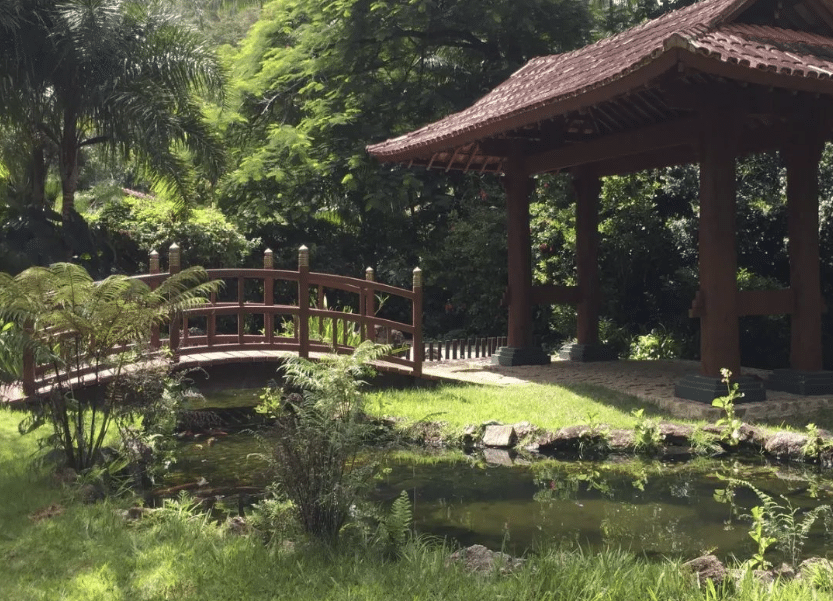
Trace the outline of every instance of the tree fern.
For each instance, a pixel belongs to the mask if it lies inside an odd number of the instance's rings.
[[[153,326],[166,322],[178,311],[205,303],[208,292],[217,288],[218,282],[208,282],[204,269],[193,268],[172,276],[153,291],[143,282],[121,275],[115,275],[96,283],[82,267],[68,263],[58,263],[51,266],[31,268],[14,277],[0,272],[0,319],[14,323],[24,334],[21,346],[32,351],[49,366],[47,374],[53,377],[53,389],[40,407],[40,413],[30,425],[48,421],[53,427],[53,438],[66,455],[68,465],[79,470],[92,466],[113,418],[119,411],[117,391],[126,366],[147,357],[146,350]],[[79,401],[77,373],[81,369],[89,371],[96,382],[106,372],[114,384],[92,396],[88,393]]]

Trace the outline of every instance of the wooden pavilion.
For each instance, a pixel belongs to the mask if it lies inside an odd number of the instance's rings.
[[[509,345],[501,349],[497,361],[505,365],[540,363],[550,360],[531,343],[532,303],[576,303],[579,341],[568,353],[573,360],[595,360],[607,356],[598,343],[599,288],[598,267],[598,200],[601,176],[694,162],[700,164],[699,288],[689,314],[701,321],[701,371],[677,383],[677,396],[709,402],[726,391],[720,380],[721,367],[740,374],[739,315],[791,315],[790,369],[774,371],[768,386],[803,394],[833,393],[833,372],[822,372],[821,314],[825,309],[820,290],[818,196],[818,164],[824,142],[833,139],[833,2],[829,0],[704,0],[576,51],[533,59],[469,108],[403,136],[367,147],[378,160],[430,168],[502,173],[507,193],[509,285]],[[735,157],[774,149],[781,151],[787,170],[790,287],[782,290],[737,291]],[[576,194],[578,286],[532,286],[529,199],[537,174],[562,171],[572,174]],[[763,383],[740,377],[739,381],[748,401],[764,399]]]

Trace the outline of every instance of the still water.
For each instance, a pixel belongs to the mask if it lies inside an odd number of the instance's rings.
[[[621,458],[604,461],[528,461],[503,452],[492,451],[485,455],[400,456],[387,460],[385,474],[380,478],[374,500],[385,505],[406,490],[412,503],[415,531],[453,540],[462,545],[478,544],[519,554],[553,542],[570,541],[589,549],[616,545],[649,556],[693,557],[709,550],[724,558],[733,555],[744,558],[754,554],[754,543],[749,536],[751,507],[762,504],[756,493],[744,485],[732,489],[725,478],[743,479],[773,498],[800,522],[808,510],[823,504],[833,504],[833,480],[810,469],[768,464],[758,457],[742,463],[732,460],[699,460],[673,463]],[[221,495],[242,486],[250,490],[261,490],[269,483],[268,464],[262,456],[268,452],[268,439],[247,433],[207,436],[182,442],[178,462],[165,485],[175,485],[204,479],[203,488]],[[810,532],[801,554],[826,556],[831,542],[821,518]]]

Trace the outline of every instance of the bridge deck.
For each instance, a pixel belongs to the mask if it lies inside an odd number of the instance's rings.
[[[188,369],[228,364],[253,363],[277,363],[286,357],[297,356],[295,352],[282,350],[253,350],[215,351],[189,354],[180,356],[176,364],[176,369]],[[0,385],[0,403],[17,404],[25,400],[22,386],[18,383],[8,385]],[[408,375],[413,375],[412,369],[384,361],[374,361],[373,366],[381,372]],[[86,374],[75,379],[73,383],[82,386],[93,384],[96,376],[92,374]],[[107,370],[98,375],[99,383],[106,383],[112,375]],[[48,393],[50,388],[47,384],[37,389],[37,395],[44,395]],[[318,359],[327,354],[313,351],[310,355],[310,359]],[[431,380],[438,379],[435,375],[423,374],[423,378]]]

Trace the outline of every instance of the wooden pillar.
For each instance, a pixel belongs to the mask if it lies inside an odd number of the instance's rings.
[[[178,351],[180,344],[180,338],[181,316],[179,311],[172,314],[169,325],[169,346],[174,362],[178,361]],[[175,275],[181,271],[181,251],[179,246],[174,242],[169,249],[169,275]]]
[[[362,327],[365,328],[364,335],[364,339],[368,339],[374,342],[378,342],[376,334],[376,329],[375,325],[369,323],[365,317],[374,318],[376,313],[375,300],[375,291],[371,286],[364,290],[364,299],[359,299],[362,306]],[[371,282],[375,282],[375,272],[371,267],[367,267],[365,271],[365,280]],[[390,344],[389,328],[388,333],[386,337],[385,344]]]
[[[787,170],[788,225],[790,268],[790,287],[794,296],[794,304],[791,325],[790,367],[795,370],[817,371],[822,369],[821,315],[823,306],[820,287],[818,170],[823,144],[807,127],[797,131],[796,137],[783,146],[783,155]]]
[[[274,278],[267,273],[274,269],[274,254],[272,250],[268,248],[264,251],[263,266],[265,272],[264,277],[264,307],[266,311],[264,314],[264,331],[267,345],[272,345],[274,342],[274,314],[270,310],[274,305]]]
[[[412,337],[413,365],[413,375],[418,377],[422,375],[422,365],[424,358],[424,351],[422,333],[423,311],[423,277],[422,270],[418,267],[413,270],[412,290],[413,292],[412,315],[413,333]]]
[[[705,376],[720,378],[720,368],[728,368],[734,374],[740,374],[739,332],[737,298],[736,212],[735,163],[737,138],[740,132],[739,121],[731,111],[712,114],[703,119],[700,152],[700,211],[699,234],[699,268],[701,315],[701,373]]]
[[[149,253],[149,274],[160,274],[160,260],[158,251],[154,249]],[[160,338],[160,329],[158,324],[154,324],[151,329],[151,334],[150,345],[152,349],[157,350],[161,347]],[[154,289],[158,287],[158,284],[152,283],[150,288]]]
[[[514,160],[507,170],[504,179],[507,201],[508,233],[508,273],[509,295],[508,347],[517,348],[524,348],[532,346],[532,311],[531,294],[532,282],[531,259],[531,244],[529,206],[530,202],[529,198],[533,188],[533,181],[520,168],[519,161]]]
[[[303,358],[309,358],[309,318],[310,314],[309,299],[309,251],[307,247],[302,245],[299,249],[298,258],[298,270],[299,274],[298,283],[298,302],[299,308],[298,325],[296,333],[298,337],[299,347],[299,356]]]
[[[573,184],[576,196],[576,244],[578,285],[581,299],[577,307],[577,343],[583,345],[598,345],[598,334],[600,295],[598,260],[599,234],[598,235],[600,179],[594,174],[580,171],[574,177]]]

